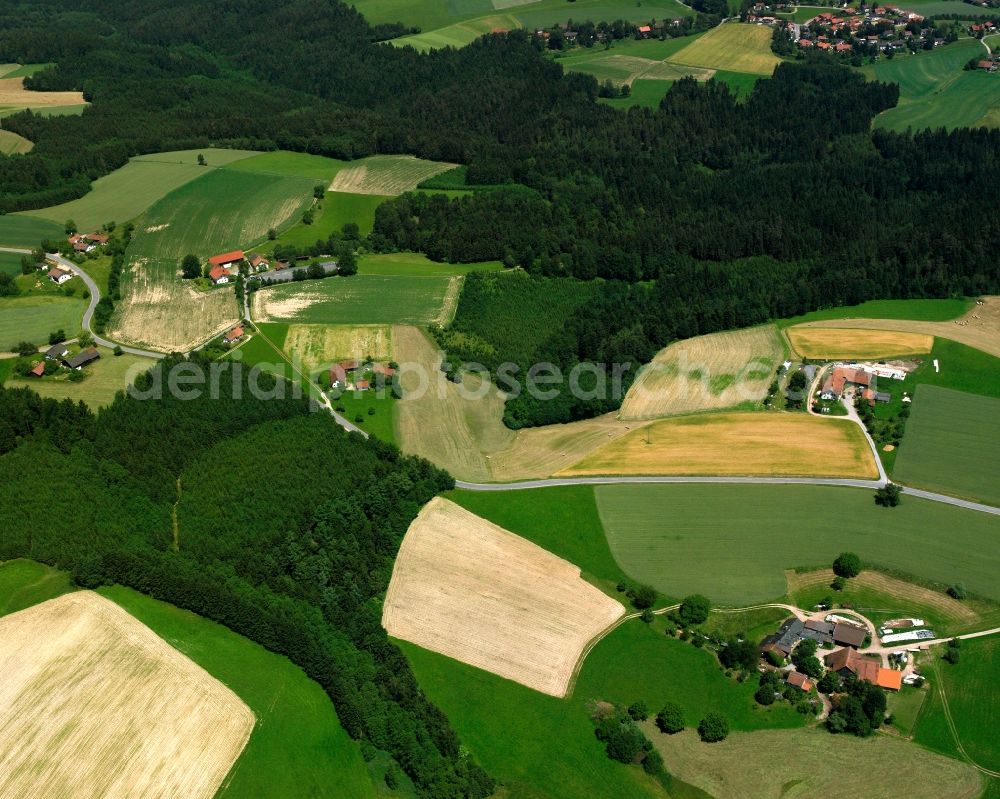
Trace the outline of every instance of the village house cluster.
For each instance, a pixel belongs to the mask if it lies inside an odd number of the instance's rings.
[[[100,354],[95,347],[87,347],[72,355],[66,343],[62,342],[50,346],[44,353],[44,359],[40,360],[32,366],[28,373],[32,377],[42,378],[46,373],[46,363],[53,363],[65,369],[78,371],[82,371],[85,366],[100,358]]]
[[[764,638],[760,646],[761,656],[774,652],[782,661],[789,658],[800,642],[808,639],[825,648],[839,647],[822,658],[827,671],[835,673],[844,678],[854,678],[871,683],[887,690],[898,691],[903,683],[904,677],[903,671],[882,666],[881,659],[866,657],[858,650],[865,646],[868,635],[866,628],[851,619],[833,614],[829,614],[822,618],[811,618],[804,620],[793,617],[786,620],[776,632]],[[813,682],[805,675],[793,670],[785,671],[785,681],[807,692],[813,688]]]
[[[397,371],[393,365],[369,361],[353,360],[345,360],[331,366],[329,370],[329,381],[332,389],[344,390],[365,391],[371,389],[374,382],[377,388],[393,381]]]
[[[290,262],[276,259],[273,262],[264,256],[254,252],[245,253],[241,250],[236,250],[209,257],[207,275],[214,285],[218,286],[230,283],[239,273],[241,265],[246,264],[249,279],[270,283],[288,282],[295,279],[295,270]],[[337,261],[329,260],[317,264],[323,271],[324,277],[337,271]],[[303,260],[308,260],[308,256],[303,256]]]
[[[94,232],[89,233],[70,235],[67,240],[73,248],[75,252],[86,254],[99,247],[106,245],[110,239],[110,235]]]

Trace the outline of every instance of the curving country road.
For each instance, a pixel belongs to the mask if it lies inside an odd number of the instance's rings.
[[[135,355],[157,359],[165,358],[165,354],[124,345],[107,339],[99,335],[92,329],[91,324],[95,308],[101,297],[101,292],[95,281],[79,266],[57,253],[47,253],[46,258],[60,267],[77,275],[82,279],[90,294],[88,306],[83,315],[82,328],[92,336],[97,344],[112,349],[117,346],[121,347],[122,351]],[[0,252],[7,252],[21,254],[32,254],[30,249],[0,247]]]
[[[82,325],[84,330],[88,331],[93,337],[96,343],[109,348],[120,347],[122,351],[134,355],[156,359],[163,359],[166,354],[133,347],[109,340],[99,335],[93,330],[91,325],[94,312],[97,305],[101,298],[101,292],[96,282],[79,266],[57,253],[47,253],[46,257],[64,269],[72,272],[81,278],[87,287],[90,294],[88,307],[84,313]]]

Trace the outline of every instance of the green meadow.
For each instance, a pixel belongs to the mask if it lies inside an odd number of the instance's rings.
[[[631,91],[629,97],[611,98],[600,98],[599,102],[615,108],[626,109],[636,106],[656,109],[674,81],[635,79],[630,86]]]
[[[880,81],[899,83],[900,99],[897,106],[880,114],[874,121],[874,126],[899,131],[941,127],[950,128],[976,125],[1000,104],[1000,76],[979,71],[967,71],[962,68],[971,58],[985,55],[985,50],[978,41],[967,39],[927,52],[881,60],[864,70],[869,76]],[[963,8],[972,8],[963,3]]]
[[[465,264],[432,261],[421,253],[402,253],[372,254],[358,256],[358,273],[364,275],[379,275],[441,277],[462,276],[474,271],[499,271],[504,268],[500,261],[480,262]]]
[[[1000,571],[1000,523],[995,516],[907,496],[896,509],[877,508],[870,490],[823,486],[790,485],[659,484],[596,486],[597,506],[614,556],[629,575],[675,598],[700,591],[719,604],[739,606],[782,597],[786,592],[784,569],[829,565],[841,550],[855,551],[869,564],[944,584],[964,582],[970,591],[994,600],[1000,599],[996,576]]]
[[[842,306],[814,311],[795,317],[775,321],[781,328],[808,322],[850,318],[888,319],[926,321],[947,321],[963,316],[973,305],[974,301],[969,299],[913,299],[911,300],[874,300],[851,306]]]
[[[961,641],[959,663],[950,664],[940,659],[946,648],[938,647],[923,659],[933,659],[930,668],[921,668],[930,683],[930,690],[914,728],[914,741],[928,748],[956,757],[961,757],[945,713],[939,690],[944,690],[959,739],[969,756],[983,768],[1000,771],[1000,739],[996,736],[997,720],[1000,715],[1000,696],[995,689],[1000,676],[1000,638],[991,637]],[[993,780],[992,791],[1000,789],[1000,781]]]
[[[33,248],[38,246],[41,241],[46,239],[55,241],[61,239],[65,236],[62,223],[57,224],[49,220],[31,216],[25,216],[18,214],[2,214],[0,218],[0,246],[23,248]]]
[[[359,274],[351,277],[288,283],[262,289],[255,295],[255,305],[261,301],[269,308],[274,308],[276,303],[298,296],[308,299],[308,306],[289,312],[267,311],[268,321],[287,321],[301,323],[340,324],[429,324],[440,317],[450,278],[444,277],[396,276],[373,274]]]
[[[261,249],[271,252],[275,246],[280,244],[297,246],[303,248],[310,247],[317,241],[326,242],[333,233],[339,233],[345,224],[353,223],[358,225],[360,236],[366,236],[371,233],[374,223],[376,207],[392,197],[387,196],[338,192],[327,192],[322,203],[318,204],[314,210],[314,218],[311,224],[299,222],[285,231],[273,242],[266,243]]]
[[[118,585],[100,589],[99,593],[112,600],[240,696],[257,717],[249,742],[216,796],[222,799],[268,796],[323,796],[332,784],[347,796],[370,797],[375,795],[358,744],[350,739],[339,724],[333,705],[321,688],[286,658],[273,653],[214,622]]]
[[[348,162],[323,156],[287,151],[273,151],[254,155],[225,165],[225,169],[275,175],[285,177],[305,177],[327,184],[331,181],[336,173]]]
[[[264,240],[268,229],[285,227],[291,220],[297,220],[312,201],[313,179],[299,177],[285,177],[228,169],[216,169],[172,191],[152,206],[142,218],[129,250],[129,257],[176,261],[189,253],[204,257],[234,249],[245,248]]]
[[[60,329],[65,330],[68,335],[74,336],[80,331],[86,303],[82,298],[59,296],[30,296],[28,297],[0,298],[0,349],[5,349],[19,341],[29,341],[35,343],[46,343],[50,332]]]
[[[49,220],[60,225],[71,218],[81,231],[96,229],[108,221],[115,221],[120,224],[136,217],[173,190],[200,177],[221,164],[253,155],[252,151],[206,149],[202,151],[180,151],[159,153],[135,158],[119,169],[95,181],[87,194],[80,198],[60,205],[28,212],[23,215]],[[196,160],[198,152],[204,152],[209,166],[198,166]]]
[[[896,458],[893,476],[904,484],[1000,505],[1000,399],[974,395],[930,385],[920,385],[915,394],[904,437]]]
[[[69,574],[34,561],[19,559],[0,563],[0,616],[19,611],[73,590]]]
[[[18,253],[0,252],[0,272],[13,276],[21,275],[21,261],[22,255]]]

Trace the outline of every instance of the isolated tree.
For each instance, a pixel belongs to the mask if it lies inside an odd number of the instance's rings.
[[[835,560],[833,564],[833,571],[838,576],[846,578],[851,578],[857,576],[861,570],[861,560],[857,554],[850,552],[842,552]]]
[[[123,354],[123,350],[121,346],[119,345],[115,345],[113,349],[113,355],[116,356],[120,356]]]
[[[277,238],[277,231],[273,228],[269,228],[267,232],[267,238],[272,241]]]
[[[943,659],[947,662],[953,665],[958,663],[960,659],[960,651],[955,648],[948,648],[944,654]]]
[[[341,248],[337,255],[338,273],[342,276],[350,276],[357,273],[357,261],[353,249],[350,245],[345,243]]]
[[[900,504],[901,490],[899,486],[889,482],[887,485],[881,488],[877,489],[874,496],[875,504],[884,507],[895,507]]]
[[[15,344],[14,351],[23,357],[30,356],[36,354],[38,350],[37,346],[30,342],[22,341]]]
[[[203,154],[199,153],[197,157],[197,164],[203,166],[207,164],[206,160]]]
[[[628,707],[627,711],[629,716],[635,721],[645,721],[648,717],[648,708],[645,702],[641,700],[639,700]]]
[[[303,213],[302,220],[303,224],[310,225],[314,222],[314,216],[312,210],[307,210]]]
[[[696,594],[687,596],[682,602],[678,614],[680,619],[686,626],[690,626],[700,624],[707,620],[711,606],[710,601],[707,597],[699,594]]]
[[[64,329],[60,328],[50,333],[48,338],[48,342],[51,346],[65,341],[67,337]]]
[[[947,590],[948,595],[957,600],[964,600],[968,595],[963,583],[957,583],[950,586]]]
[[[684,722],[683,711],[677,703],[669,702],[657,713],[655,720],[656,725],[661,732],[669,734],[674,734],[684,730]]]
[[[82,331],[77,338],[77,342],[81,348],[88,348],[94,346],[94,337],[87,331]]]
[[[202,275],[202,266],[197,256],[193,254],[184,255],[181,265],[182,275],[184,279],[195,279]]]
[[[68,218],[64,224],[64,231],[67,236],[71,236],[77,232],[77,226],[74,220]]]
[[[722,714],[715,712],[711,712],[704,717],[700,722],[698,726],[699,735],[704,742],[712,743],[722,741],[727,737],[729,730],[729,724],[726,718]]]
[[[845,578],[841,576],[836,576],[831,584],[831,588],[836,591],[841,591],[846,588],[847,582]]]
[[[641,584],[635,588],[631,595],[631,599],[634,606],[640,610],[651,608],[656,601],[657,594],[654,588],[645,584]]]
[[[323,200],[325,195],[325,186],[320,184],[314,186],[314,199],[319,200]]]

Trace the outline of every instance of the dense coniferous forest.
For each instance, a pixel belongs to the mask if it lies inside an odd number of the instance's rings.
[[[524,32],[487,36],[466,48],[422,54],[379,43],[396,29],[373,29],[351,8],[334,0],[248,0],[239,4],[46,0],[29,4],[0,0],[6,26],[0,33],[0,60],[56,63],[28,80],[35,89],[81,89],[92,103],[82,116],[45,119],[25,113],[4,119],[4,126],[37,143],[29,155],[0,158],[0,211],[39,207],[81,195],[92,180],[138,153],[211,144],[289,149],[349,158],[380,152],[403,152],[467,164],[468,183],[495,187],[457,200],[408,194],[380,208],[370,243],[379,250],[416,249],[436,259],[468,262],[496,257],[540,276],[613,282],[579,307],[549,340],[540,324],[532,351],[509,347],[467,315],[482,310],[473,297],[463,302],[452,333],[477,333],[450,353],[454,361],[489,344],[502,362],[545,357],[567,368],[580,361],[640,361],[674,338],[830,305],[883,297],[947,296],[1000,290],[995,254],[1000,241],[988,197],[1000,178],[1000,132],[981,130],[933,131],[910,135],[870,130],[873,117],[899,100],[897,87],[869,82],[843,66],[817,61],[783,65],[740,103],[721,82],[678,81],[657,109],[614,110],[595,103],[599,87],[593,77],[566,73],[541,53],[542,44]],[[523,396],[510,400],[506,419],[513,427],[567,420],[605,411],[615,403],[562,397],[543,406]],[[517,303],[501,291],[491,301]]]
[[[382,631],[377,597],[384,593],[401,538],[422,504],[454,483],[449,476],[421,459],[401,456],[395,448],[342,431],[326,413],[312,413],[302,399],[254,399],[247,390],[247,374],[234,379],[227,370],[219,398],[138,400],[121,394],[111,406],[94,415],[81,404],[42,399],[28,389],[0,389],[0,515],[5,523],[0,536],[0,559],[27,557],[65,568],[85,587],[115,581],[214,619],[296,662],[330,694],[345,730],[391,753],[427,797],[483,797],[492,793],[493,781],[464,753],[446,718],[423,696],[403,656]],[[265,391],[280,384],[264,373],[258,382]],[[152,371],[169,370],[177,361],[171,357]],[[137,383],[145,389],[152,384],[148,376]],[[177,528],[171,522],[176,502]]]

